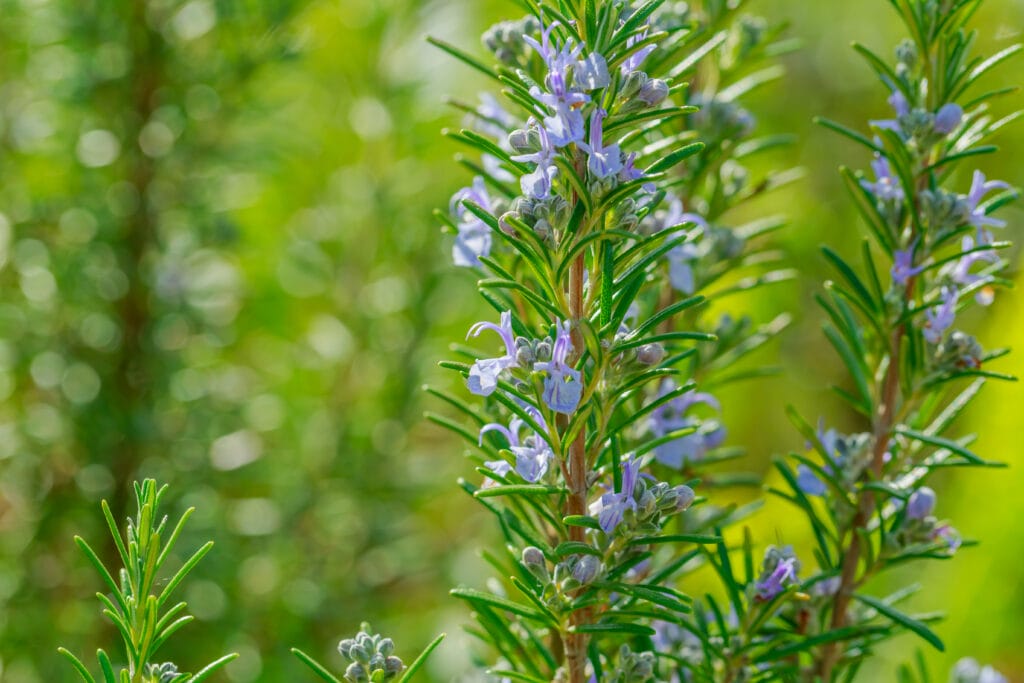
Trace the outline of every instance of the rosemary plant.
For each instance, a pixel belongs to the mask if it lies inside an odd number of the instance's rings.
[[[185,613],[186,603],[173,603],[169,599],[188,574],[214,545],[211,540],[196,550],[161,586],[160,574],[194,508],[187,509],[173,528],[167,526],[168,518],[159,516],[159,506],[168,486],[158,487],[153,479],[134,485],[137,513],[134,519],[129,519],[123,537],[106,501],[101,506],[122,563],[115,575],[111,573],[88,543],[79,536],[75,541],[102,579],[107,591],[96,595],[104,606],[103,613],[114,625],[124,643],[124,664],[110,657],[102,648],[96,653],[102,675],[95,677],[79,658],[62,647],[58,651],[69,660],[84,682],[93,683],[200,683],[239,655],[225,655],[193,674],[180,672],[176,664],[158,660],[155,654],[173,634],[194,619]]]
[[[775,218],[729,227],[728,211],[796,176],[783,173],[752,183],[740,160],[787,142],[787,137],[752,137],[755,122],[738,98],[781,74],[764,60],[787,49],[778,28],[740,14],[741,2],[708,4],[523,2],[526,18],[493,26],[483,37],[497,63],[494,67],[439,40],[435,44],[498,82],[503,100],[486,94],[479,108],[455,103],[468,114],[471,127],[448,135],[481,153],[481,162],[463,161],[477,176],[439,216],[454,234],[454,264],[480,271],[479,291],[499,318],[472,327],[469,337],[497,334],[502,344],[498,357],[478,348],[456,347],[470,362],[442,363],[465,376],[468,391],[484,400],[480,409],[443,390],[429,389],[471,421],[468,426],[434,414],[429,417],[467,439],[482,479],[460,484],[498,517],[507,551],[484,553],[506,581],[492,593],[460,587],[453,594],[473,605],[480,635],[501,658],[489,670],[501,680],[616,681],[669,680],[688,670],[686,659],[665,651],[677,632],[694,632],[692,599],[674,588],[679,575],[726,552],[719,531],[750,510],[708,505],[693,490],[705,467],[734,459],[742,451],[725,447],[717,399],[702,389],[762,374],[732,365],[781,330],[787,317],[757,328],[746,318],[709,318],[712,304],[732,293],[786,280],[789,271],[770,269],[777,257],[760,238],[784,223]],[[734,484],[750,478],[707,473],[708,483]]]
[[[806,680],[851,680],[877,643],[889,639],[894,630],[909,629],[940,650],[943,644],[927,624],[929,616],[911,617],[896,605],[916,590],[914,585],[883,596],[873,595],[871,580],[894,567],[924,560],[950,558],[963,543],[960,534],[944,518],[928,478],[943,467],[1000,467],[969,450],[974,437],[951,435],[953,422],[988,379],[1014,379],[988,368],[1008,350],[985,351],[974,337],[956,327],[964,309],[991,304],[997,288],[1007,283],[998,275],[1006,264],[999,254],[1009,244],[997,240],[994,231],[1007,225],[992,214],[1019,195],[1004,182],[988,180],[974,165],[979,157],[996,151],[986,140],[1021,112],[996,120],[988,112],[993,100],[1007,91],[978,91],[976,85],[987,72],[1020,50],[1017,44],[985,60],[971,54],[977,35],[966,27],[982,0],[889,0],[912,36],[895,49],[895,64],[859,44],[854,44],[888,92],[891,115],[871,122],[866,134],[823,119],[821,123],[865,147],[873,155],[871,176],[843,168],[843,174],[869,232],[856,265],[826,247],[824,252],[837,274],[819,300],[827,315],[825,333],[849,373],[850,382],[834,390],[864,419],[864,432],[846,435],[822,428],[815,430],[793,413],[813,452],[776,463],[789,488],[778,492],[806,515],[813,531],[818,573],[803,584],[814,596],[791,609],[799,645],[790,651],[810,655],[791,660]]]

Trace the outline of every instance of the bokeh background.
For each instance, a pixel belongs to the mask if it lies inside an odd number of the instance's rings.
[[[467,614],[446,593],[454,583],[483,583],[486,572],[474,549],[491,533],[489,518],[455,487],[455,478],[471,471],[457,443],[420,417],[431,404],[421,386],[453,382],[435,364],[486,308],[472,296],[473,275],[450,266],[449,246],[430,214],[470,179],[452,160],[457,148],[439,134],[461,118],[443,103],[448,94],[471,100],[484,82],[423,41],[428,33],[480,51],[478,34],[516,7],[494,0],[0,0],[0,680],[11,683],[73,680],[74,674],[56,654],[58,644],[82,653],[116,645],[93,596],[100,584],[71,541],[77,533],[110,552],[98,506],[103,497],[126,516],[128,481],[145,475],[171,484],[170,511],[198,508],[181,544],[183,552],[212,537],[217,544],[183,591],[198,621],[167,645],[166,658],[194,667],[228,650],[244,655],[223,677],[234,682],[307,680],[287,648],[296,645],[337,665],[336,642],[368,618],[410,657],[439,630],[451,634],[432,664],[431,681],[459,680],[468,664]],[[816,113],[854,125],[886,114],[883,91],[848,45],[855,38],[887,54],[901,33],[887,2],[752,1],[750,11],[786,21],[804,48],[785,58],[786,78],[747,100],[764,130],[800,134],[787,162],[803,165],[806,178],[756,205],[764,214],[786,212],[792,223],[777,239],[802,274],[798,280],[735,302],[759,321],[790,310],[796,323],[763,358],[785,372],[723,395],[731,443],[749,447],[748,469],[767,473],[770,456],[800,446],[782,411],[787,403],[846,428],[856,424],[823,387],[840,372],[824,343],[812,297],[826,273],[817,248],[823,241],[853,251],[862,235],[834,168],[868,165],[861,150],[809,122]],[[979,451],[1014,467],[939,477],[940,512],[983,544],[911,578],[926,586],[915,605],[951,614],[938,628],[948,652],[927,654],[940,681],[955,659],[970,653],[1024,682],[1024,550],[1021,443],[1024,396],[1017,385],[990,386],[960,427],[980,434]],[[1024,7],[1018,0],[989,0],[976,18],[979,48],[990,53],[1022,38]],[[972,323],[984,342],[1024,346],[1022,295],[1010,290]],[[1009,127],[1001,136],[1002,154],[981,161],[987,174],[1023,185],[1024,128]],[[806,532],[785,507],[771,502],[752,522],[763,542],[799,542]],[[919,644],[907,635],[888,648],[873,680],[887,680]],[[1019,60],[989,80],[992,86],[1024,84]],[[1011,208],[1009,238],[1024,239],[1024,212]],[[1002,371],[1024,373],[1021,354],[999,362]],[[1016,93],[996,104],[1006,113],[1024,105]]]

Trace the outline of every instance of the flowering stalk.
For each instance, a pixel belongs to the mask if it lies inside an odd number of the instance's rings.
[[[231,654],[220,658],[194,674],[180,672],[174,663],[156,661],[156,652],[171,635],[194,619],[183,612],[187,606],[182,601],[172,605],[167,601],[186,576],[213,546],[212,540],[201,547],[174,573],[161,590],[157,591],[159,573],[194,509],[188,509],[171,530],[167,526],[168,518],[158,516],[159,505],[167,489],[166,485],[158,488],[152,479],[133,486],[138,510],[136,517],[129,521],[123,538],[106,500],[102,502],[102,509],[123,567],[113,575],[86,541],[76,536],[75,541],[102,578],[110,594],[97,593],[104,606],[103,612],[115,626],[125,645],[126,666],[116,674],[110,658],[102,648],[97,655],[103,677],[96,679],[75,655],[61,647],[58,651],[69,660],[83,681],[87,683],[192,683],[203,681],[239,655]]]
[[[871,150],[874,179],[843,171],[875,244],[865,243],[859,270],[830,249],[824,251],[840,277],[819,300],[831,320],[824,330],[849,371],[853,387],[835,389],[869,423],[867,432],[848,436],[811,428],[793,412],[793,417],[824,462],[800,456],[795,473],[785,462],[778,465],[793,491],[783,495],[803,509],[815,530],[821,573],[809,581],[819,588],[816,598],[802,612],[803,632],[819,640],[804,680],[833,681],[858,664],[882,632],[886,637],[895,626],[910,629],[941,650],[943,644],[922,620],[902,613],[892,604],[909,590],[880,599],[862,592],[869,580],[887,568],[919,559],[951,556],[962,542],[954,528],[934,516],[937,496],[921,482],[936,468],[950,465],[993,466],[966,448],[970,440],[942,436],[987,378],[1012,379],[982,367],[1005,352],[985,353],[974,338],[953,328],[957,315],[972,301],[987,306],[992,300],[1003,262],[992,229],[1006,224],[990,214],[1017,196],[1005,183],[987,181],[981,171],[974,171],[969,191],[961,194],[950,188],[965,182],[954,173],[963,160],[995,150],[979,144],[1011,119],[993,122],[987,113],[994,92],[971,98],[964,96],[982,74],[1019,49],[1013,47],[987,61],[969,58],[972,36],[964,25],[980,3],[974,0],[949,0],[941,3],[901,0],[892,2],[914,37],[897,47],[895,67],[861,45],[855,45],[889,91],[893,118],[871,121],[872,138],[827,120],[821,123]],[[890,263],[888,286],[878,275],[877,259]]]
[[[564,3],[531,3],[529,16],[490,28],[483,40],[498,62],[495,68],[439,40],[433,43],[502,84],[503,101],[487,95],[479,108],[459,103],[473,128],[447,134],[481,153],[481,163],[465,162],[477,175],[472,185],[455,194],[447,214],[437,214],[455,235],[451,254],[456,265],[480,270],[479,291],[500,317],[471,327],[469,338],[501,340],[498,356],[478,348],[455,347],[470,362],[441,364],[463,374],[469,392],[483,399],[483,411],[446,392],[430,389],[472,422],[469,427],[434,414],[430,418],[464,437],[478,453],[482,482],[461,485],[498,517],[510,553],[484,555],[509,580],[495,593],[460,587],[452,593],[474,606],[481,635],[501,657],[491,672],[498,677],[567,681],[666,680],[679,675],[673,658],[659,661],[653,641],[662,625],[684,623],[691,600],[673,586],[706,545],[722,547],[718,530],[745,514],[730,507],[680,516],[698,501],[687,477],[720,446],[725,432],[712,421],[705,425],[689,410],[718,401],[695,391],[696,368],[726,381],[728,364],[768,340],[786,321],[756,330],[747,322],[705,323],[706,298],[698,293],[728,272],[762,249],[755,238],[779,224],[753,226],[742,235],[683,208],[677,187],[718,222],[729,209],[773,186],[750,189],[732,157],[734,143],[749,135],[752,124],[721,126],[721,117],[743,113],[733,99],[746,92],[735,51],[762,54],[773,33],[734,30],[735,8],[712,3],[702,12],[665,4],[612,1],[574,8]],[[688,94],[683,78],[695,75],[708,55],[734,59],[736,85],[703,120],[687,99],[717,98],[714,84]],[[785,279],[781,271],[720,290],[721,295]],[[698,137],[714,128],[718,137],[707,147]],[[704,354],[692,344],[717,342]]]

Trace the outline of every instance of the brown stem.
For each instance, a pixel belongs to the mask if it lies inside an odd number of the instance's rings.
[[[842,563],[839,588],[834,599],[830,626],[832,630],[843,628],[846,624],[847,612],[854,591],[858,584],[857,570],[860,563],[861,543],[856,530],[866,527],[873,513],[875,501],[872,489],[862,490],[856,512],[847,531],[849,544]],[[873,428],[874,447],[871,469],[871,478],[877,480],[882,478],[884,461],[899,394],[899,375],[901,342],[905,330],[902,324],[893,331],[890,340],[889,362],[884,380],[881,399]],[[817,668],[817,673],[823,683],[827,683],[832,680],[832,672],[842,652],[838,643],[829,643],[823,647]],[[907,285],[908,292],[912,292],[913,282],[913,277]]]
[[[585,515],[587,510],[587,472],[585,446],[585,430],[581,430],[569,447],[568,480],[569,493],[565,510],[567,515]],[[584,260],[581,254],[572,264],[569,276],[569,300],[574,360],[579,358],[583,350],[583,339],[579,327],[583,314],[583,290]],[[586,634],[570,632],[564,638],[566,661],[570,683],[585,683],[587,638]],[[575,627],[589,622],[590,611],[582,608],[570,614],[570,626]],[[581,542],[585,540],[583,527],[569,526],[570,540]]]

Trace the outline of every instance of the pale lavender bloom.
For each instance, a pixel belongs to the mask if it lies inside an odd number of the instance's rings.
[[[589,509],[591,515],[597,514],[600,527],[607,534],[611,534],[622,521],[627,510],[637,511],[638,507],[634,497],[635,488],[640,476],[640,461],[630,454],[621,462],[622,476],[621,491],[603,494],[600,499],[592,504]]]
[[[844,465],[845,458],[843,454],[839,452],[839,445],[842,437],[833,427],[825,431],[823,421],[819,421],[816,431],[817,436],[827,457],[822,467],[823,471],[830,474],[837,468],[841,470]],[[827,486],[817,475],[813,470],[805,465],[800,464],[797,469],[797,485],[805,494],[822,497],[827,493]]]
[[[894,254],[894,264],[891,270],[891,274],[894,284],[901,286],[905,286],[909,279],[919,274],[924,270],[924,266],[913,267],[914,252],[913,247],[905,250],[897,250]]]
[[[603,143],[603,131],[602,123],[607,114],[602,108],[596,108],[591,115],[590,128],[590,139],[589,144],[579,143],[579,147],[588,153],[588,168],[593,176],[600,179],[619,174],[623,170],[622,155],[619,145],[615,144],[605,147]]]
[[[485,330],[492,330],[500,336],[505,346],[505,354],[496,358],[482,359],[475,362],[470,370],[467,385],[470,391],[476,395],[487,396],[493,393],[497,387],[498,380],[501,373],[516,365],[516,354],[515,339],[511,324],[511,310],[501,313],[500,325],[488,322],[479,322],[471,327],[467,336],[476,337]]]
[[[482,177],[476,176],[471,187],[462,188],[451,198],[450,211],[457,220],[458,235],[453,246],[452,254],[455,265],[466,267],[476,267],[482,265],[478,257],[489,255],[492,244],[492,236],[489,226],[477,216],[466,208],[463,201],[470,201],[487,211],[493,213],[493,203]]]
[[[974,251],[975,247],[974,239],[970,236],[964,236],[961,243],[962,251],[971,253],[965,253],[956,263],[952,272],[952,277],[958,284],[966,286],[992,279],[988,276],[979,275],[969,272],[974,264],[979,262],[998,263],[998,257],[994,249],[986,249],[979,251]],[[991,288],[983,287],[976,292],[975,299],[981,305],[986,306],[992,303],[993,295]]]
[[[699,249],[693,242],[686,242],[671,249],[666,256],[669,263],[669,279],[673,288],[688,295],[693,294],[696,290],[696,285],[693,265],[700,255]],[[669,202],[669,208],[662,220],[665,229],[671,229],[688,223],[696,225],[707,231],[709,226],[706,220],[698,214],[690,212],[685,212],[681,199],[673,195]]]
[[[511,472],[512,468],[510,464],[503,460],[483,462],[485,467],[493,472],[498,476],[505,477]],[[497,482],[487,477],[482,484],[482,488],[489,488],[497,485]]]
[[[786,586],[796,582],[797,578],[796,568],[797,562],[795,557],[779,559],[773,571],[762,580],[757,582],[755,586],[757,597],[763,601],[772,600],[784,591]]]
[[[597,52],[593,52],[575,64],[573,72],[573,81],[575,86],[584,90],[591,90],[606,87],[610,84],[607,62],[603,56]]]
[[[926,486],[922,486],[911,495],[907,504],[906,510],[906,514],[909,519],[922,520],[932,514],[934,510],[936,502],[936,495],[934,491]]]
[[[656,49],[656,45],[651,44],[636,50],[624,60],[620,67],[621,72],[624,77],[628,76],[631,72],[636,71],[647,57]],[[647,36],[647,29],[637,34],[631,36],[627,39],[626,46],[631,47],[643,41]]]
[[[552,358],[550,362],[539,362],[534,364],[534,371],[545,373],[542,397],[546,405],[556,413],[572,414],[576,409],[581,399],[583,386],[580,372],[568,365],[566,361],[573,348],[571,337],[569,320],[556,324],[557,335],[552,350]]]
[[[573,41],[567,40],[561,48],[556,48],[551,38],[552,30],[558,26],[557,21],[542,30],[542,39],[540,43],[530,36],[524,35],[524,40],[534,48],[547,65],[548,71],[544,82],[548,92],[544,92],[535,85],[529,92],[535,99],[553,109],[553,115],[544,118],[543,123],[556,147],[562,147],[571,143],[583,141],[584,123],[580,108],[591,99],[585,94],[569,88],[570,72],[576,65],[582,46],[574,46]]]
[[[901,133],[901,128],[899,122],[899,118],[907,115],[910,111],[910,106],[908,101],[901,91],[895,90],[888,99],[888,102],[895,112],[896,118],[892,119],[878,120],[873,120],[869,121],[870,125],[880,129],[886,129]]]
[[[934,130],[939,133],[944,135],[953,131],[960,123],[964,113],[962,108],[958,105],[954,103],[949,103],[940,108],[936,114],[934,125]]]
[[[521,188],[525,196],[536,199],[544,199],[549,197],[553,180],[558,168],[554,164],[554,159],[556,152],[547,129],[539,125],[534,119],[530,119],[528,125],[537,127],[541,145],[537,152],[510,157],[515,161],[532,163],[536,164],[534,171],[523,176],[520,182]]]
[[[627,182],[643,178],[645,175],[644,171],[636,167],[635,163],[637,156],[637,152],[631,152],[626,158],[623,164],[619,177],[620,181]],[[641,189],[648,193],[654,193],[656,189],[656,185],[652,182],[642,184]]]
[[[957,551],[962,544],[962,540],[960,535],[955,528],[948,524],[943,524],[935,528],[932,534],[932,540],[936,541],[940,540],[946,544],[951,553]]]
[[[942,303],[929,309],[926,313],[926,320],[923,332],[925,339],[932,344],[940,343],[945,333],[952,325],[955,319],[957,301],[959,294],[958,289],[951,287],[943,287],[941,291]]]
[[[806,494],[820,497],[824,497],[827,491],[827,486],[817,475],[813,470],[804,464],[800,464],[797,469],[797,485],[800,490]]]
[[[709,406],[717,412],[721,410],[720,405],[711,394],[689,391],[652,411],[648,426],[656,439],[660,439],[678,430],[700,426],[700,421],[685,414],[695,405],[702,404]],[[669,467],[679,469],[687,462],[695,462],[704,458],[708,451],[721,445],[726,436],[726,430],[721,426],[709,432],[696,431],[690,434],[673,439],[656,447],[654,452],[656,460]],[[667,382],[663,385],[660,395],[664,395],[675,389],[674,383]]]
[[[696,290],[696,280],[693,265],[699,258],[700,253],[696,245],[691,242],[686,242],[671,249],[666,256],[669,263],[669,280],[672,287],[678,291],[691,296]]]
[[[970,215],[967,222],[978,229],[978,244],[992,244],[992,235],[986,228],[987,226],[1002,228],[1006,226],[1006,222],[986,215],[984,209],[978,206],[986,195],[992,190],[1001,189],[1009,189],[1009,185],[1002,181],[986,181],[986,177],[980,170],[976,170],[973,175],[971,188],[966,200]]]
[[[872,183],[864,179],[860,181],[861,186],[873,194],[878,199],[882,201],[894,201],[899,202],[903,201],[905,194],[898,178],[894,175],[887,158],[877,153],[871,165],[876,177],[876,181]]]
[[[504,435],[509,443],[509,449],[516,458],[515,470],[526,482],[535,483],[542,479],[547,472],[551,461],[554,457],[553,451],[541,435],[531,430],[532,434],[520,440],[521,429],[526,425],[523,420],[517,417],[511,419],[508,427],[497,423],[490,423],[481,428],[480,435],[480,440],[482,444],[483,435],[490,431],[496,431]],[[532,416],[537,419],[543,428],[544,423],[538,411],[530,409]],[[501,476],[508,473],[507,462],[506,467]]]
[[[826,579],[819,581],[813,585],[811,590],[815,595],[825,597],[830,597],[837,594],[841,586],[841,577],[837,576],[833,576]]]
[[[492,236],[488,227],[484,226],[460,227],[459,232],[453,245],[452,254],[454,265],[462,267],[477,267],[482,265],[478,257],[489,255],[492,245]]]

